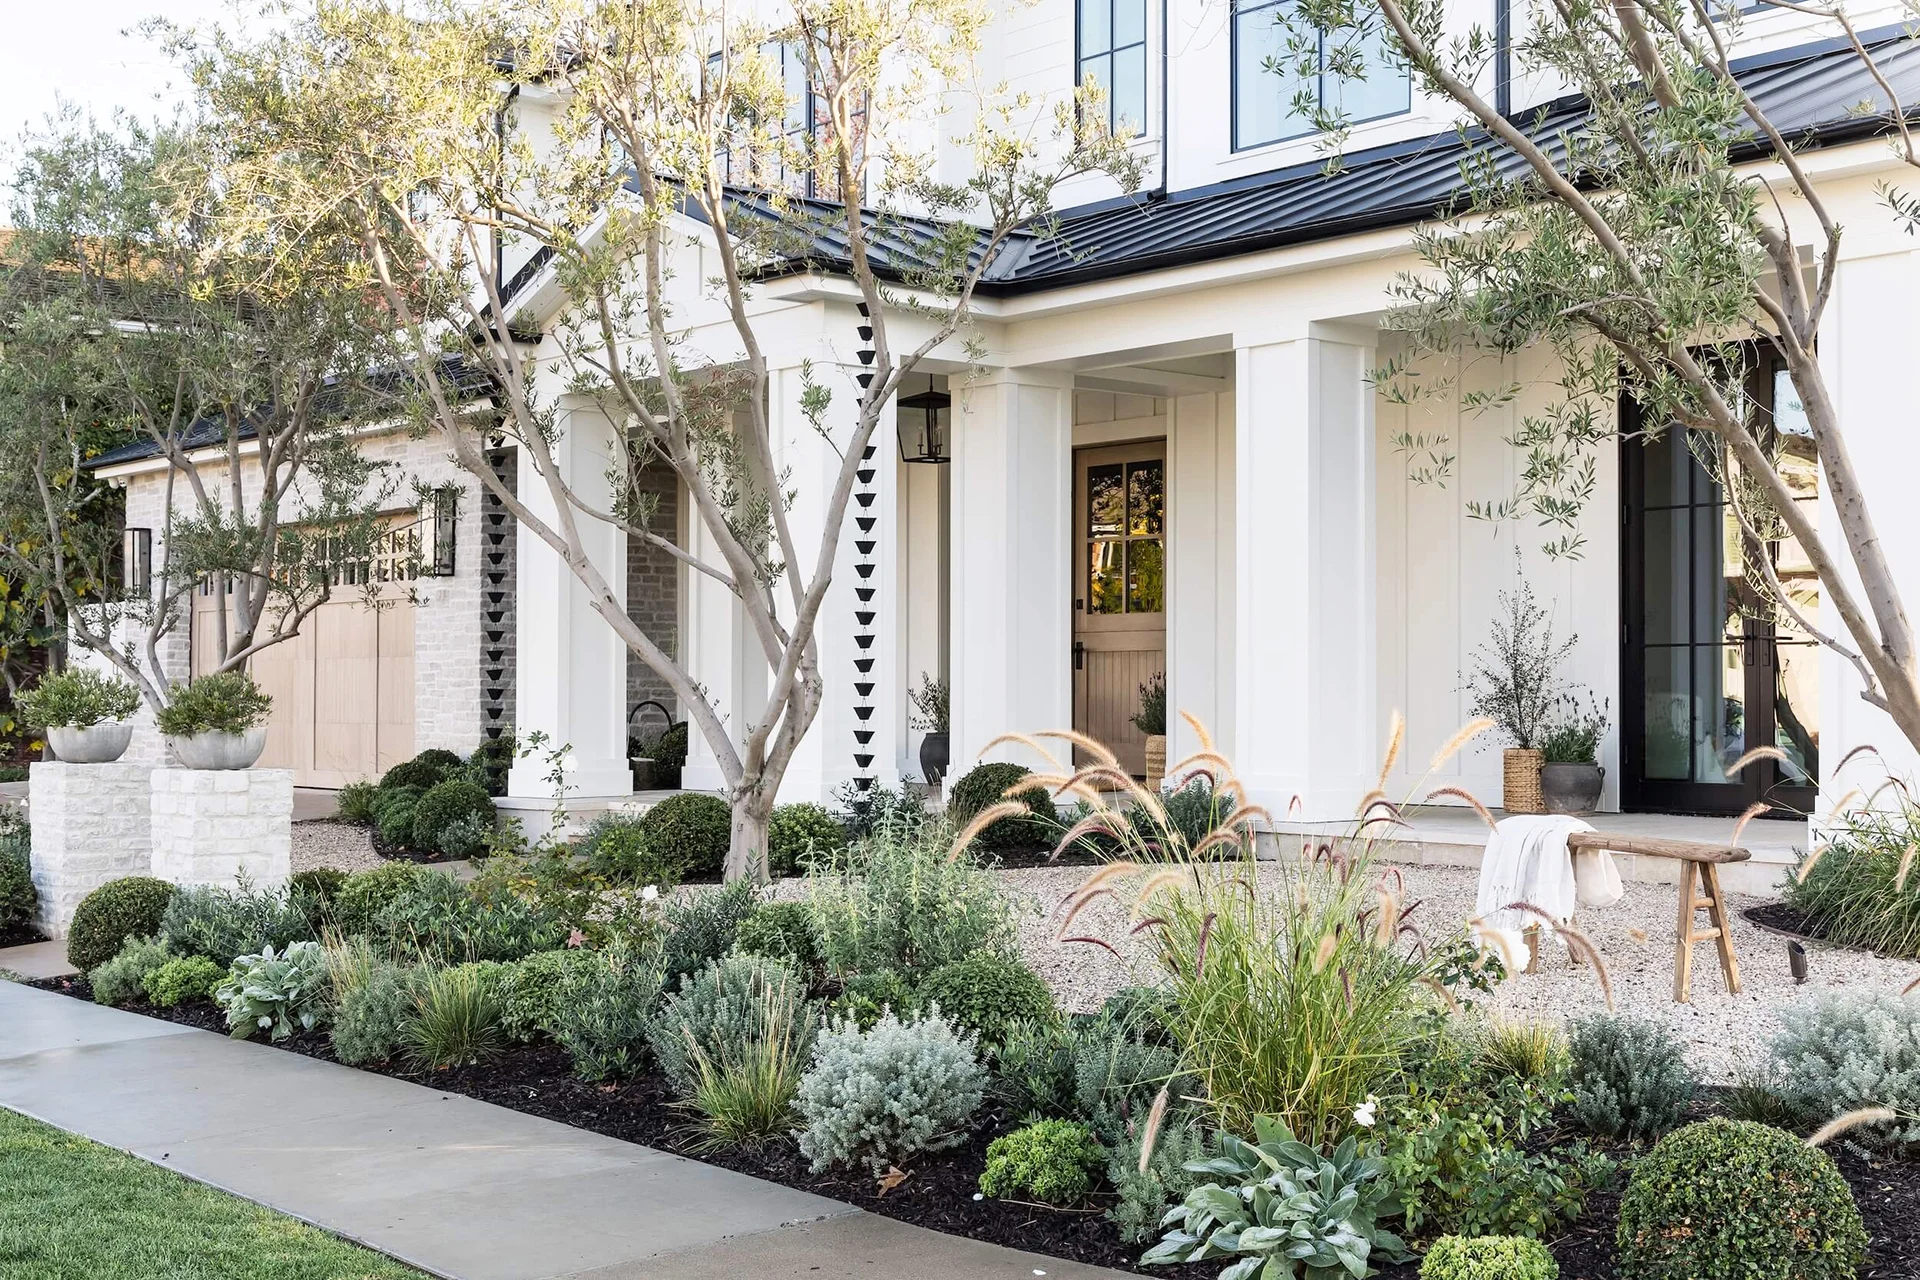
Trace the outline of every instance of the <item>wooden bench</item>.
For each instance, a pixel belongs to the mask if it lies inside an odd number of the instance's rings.
[[[1570,851],[1591,850],[1672,859],[1680,863],[1676,941],[1674,1001],[1690,1003],[1693,944],[1711,939],[1715,944],[1727,990],[1734,995],[1741,991],[1740,975],[1718,871],[1719,865],[1749,860],[1751,853],[1742,847],[1657,837],[1629,836],[1597,831],[1573,833],[1567,840]],[[1707,910],[1710,926],[1697,927],[1697,912]]]

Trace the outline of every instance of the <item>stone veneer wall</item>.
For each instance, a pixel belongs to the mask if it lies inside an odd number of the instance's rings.
[[[31,877],[39,899],[38,924],[53,937],[63,936],[82,898],[103,883],[126,876],[148,874],[151,863],[149,793],[152,768],[137,763],[77,764],[48,761],[29,766],[29,812],[31,816]]]
[[[627,614],[671,656],[679,656],[680,616],[680,566],[671,554],[639,538],[630,538],[627,550]],[[641,473],[642,488],[660,499],[649,530],[664,538],[678,541],[680,508],[677,476],[665,465],[654,465]],[[630,714],[642,700],[658,700],[677,716],[677,701],[669,685],[636,654],[628,653],[626,712]],[[640,722],[653,732],[661,726],[652,711]]]
[[[289,878],[293,789],[291,769],[208,770],[160,769],[151,771],[151,869],[154,876],[178,884],[230,884],[243,872],[255,886],[270,887],[286,883]]]

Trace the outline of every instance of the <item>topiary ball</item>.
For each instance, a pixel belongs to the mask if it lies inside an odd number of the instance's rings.
[[[982,952],[937,968],[919,986],[917,994],[922,1006],[937,1005],[941,1014],[963,1029],[974,1032],[985,1049],[998,1048],[1014,1025],[1023,1021],[1044,1022],[1059,1016],[1051,992],[1040,977],[1020,961]]]
[[[129,936],[150,937],[159,934],[162,917],[175,891],[175,885],[147,876],[131,876],[107,882],[89,893],[80,903],[69,927],[67,954],[70,965],[86,973],[116,956]]]
[[[172,1008],[186,1001],[212,999],[215,992],[226,980],[229,970],[205,956],[174,957],[146,974],[141,981],[143,989],[151,1003],[163,1008]]]
[[[1534,1239],[1509,1236],[1468,1237],[1450,1235],[1439,1238],[1426,1253],[1420,1272],[1421,1280],[1557,1280],[1559,1273],[1557,1264],[1545,1246]]]
[[[1849,1187],[1830,1157],[1785,1131],[1751,1122],[1717,1118],[1676,1129],[1636,1163],[1619,1212],[1616,1267],[1623,1280],[1853,1280],[1868,1238]]]
[[[406,786],[389,793],[378,806],[375,826],[380,839],[388,845],[402,849],[411,848],[413,844],[413,820],[419,800],[424,793],[418,788]]]
[[[980,832],[973,841],[974,848],[990,852],[1024,850],[1044,846],[1052,836],[1058,818],[1049,792],[1037,786],[1014,798],[1028,807],[1031,817],[999,819]],[[1007,798],[1004,792],[1030,774],[1027,768],[1011,763],[994,762],[977,765],[954,784],[948,796],[948,814],[956,826],[964,827],[979,813]]]
[[[409,760],[393,766],[379,781],[380,789],[391,790],[406,787],[417,787],[422,793],[464,770],[464,762],[451,752],[439,749],[429,749]]]
[[[804,802],[777,806],[771,813],[768,831],[768,859],[770,875],[776,877],[791,876],[805,871],[811,856],[836,854],[847,845],[847,833],[841,823],[822,805]]]
[[[451,778],[437,784],[421,796],[413,811],[410,847],[418,850],[441,851],[443,833],[463,819],[471,818],[480,825],[479,830],[491,830],[495,823],[495,810],[491,799],[483,787],[463,778]]]
[[[415,888],[426,875],[437,874],[425,868],[402,862],[393,862],[374,869],[351,873],[335,896],[332,906],[333,917],[343,934],[366,933],[383,909]]]
[[[726,802],[718,797],[701,793],[687,792],[670,797],[648,810],[643,817],[643,833],[661,859],[680,868],[683,879],[717,879],[722,873],[731,839],[731,812]]]

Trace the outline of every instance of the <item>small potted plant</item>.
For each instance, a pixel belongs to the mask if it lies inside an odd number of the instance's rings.
[[[1592,813],[1597,806],[1604,783],[1604,769],[1598,762],[1598,747],[1610,724],[1606,707],[1595,701],[1589,692],[1585,709],[1571,693],[1558,700],[1554,716],[1544,731],[1541,743],[1544,760],[1541,773],[1541,792],[1546,813],[1577,815]]]
[[[1540,780],[1544,757],[1541,747],[1544,731],[1560,687],[1557,670],[1574,649],[1577,636],[1556,644],[1548,611],[1536,602],[1529,584],[1523,578],[1517,590],[1498,594],[1504,615],[1493,622],[1489,641],[1475,650],[1465,682],[1472,716],[1489,718],[1512,743],[1503,756],[1503,807],[1510,813],[1534,814],[1545,812]]]
[[[949,766],[950,695],[948,681],[923,671],[919,688],[908,693],[914,710],[912,727],[925,733],[919,749],[919,757],[925,782],[935,786],[940,786]]]
[[[233,771],[252,767],[264,751],[271,700],[244,671],[228,671],[201,677],[186,685],[172,684],[167,704],[155,719],[184,768]]]
[[[1166,764],[1166,693],[1164,673],[1157,673],[1139,686],[1139,709],[1131,718],[1132,724],[1145,735],[1145,785],[1149,791],[1157,791],[1164,777]]]
[[[139,707],[139,694],[131,684],[87,667],[71,666],[62,671],[48,673],[16,699],[16,707],[25,723],[44,728],[50,745],[60,761],[77,764],[109,763],[119,759],[129,745],[133,727],[129,720]]]

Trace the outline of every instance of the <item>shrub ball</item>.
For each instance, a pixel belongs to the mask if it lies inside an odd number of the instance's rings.
[[[698,880],[717,879],[722,872],[731,838],[731,812],[726,802],[718,797],[701,793],[685,792],[671,797],[648,810],[643,819],[644,835],[661,858],[681,869],[682,878]]]
[[[1009,1030],[1019,1022],[1048,1022],[1058,1016],[1055,1002],[1043,979],[1020,961],[982,952],[937,968],[921,983],[917,995],[923,1007],[932,1005],[963,1029],[975,1033],[983,1047],[991,1049],[1003,1043]]]
[[[463,778],[451,778],[435,785],[420,798],[413,811],[410,847],[418,850],[442,851],[442,834],[466,817],[482,825],[481,830],[491,830],[495,822],[495,810],[491,799],[483,787]]]
[[[159,934],[162,917],[176,887],[166,881],[144,876],[131,876],[105,883],[88,894],[79,905],[68,930],[68,962],[85,973],[115,957],[129,936],[149,937]]]
[[[776,806],[770,817],[768,832],[768,852],[769,874],[774,877],[788,877],[804,872],[811,856],[836,854],[847,845],[847,834],[841,823],[822,805],[802,802]]]
[[[1032,849],[1047,844],[1057,817],[1050,794],[1043,787],[1021,792],[1016,801],[1026,804],[1030,817],[1009,817],[994,822],[976,836],[973,847],[988,852]],[[949,793],[948,812],[955,825],[963,827],[984,810],[1003,801],[1006,789],[1029,775],[1029,770],[1014,763],[994,762],[976,766],[956,782]]]

